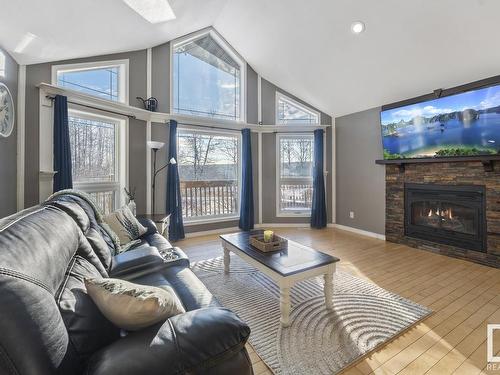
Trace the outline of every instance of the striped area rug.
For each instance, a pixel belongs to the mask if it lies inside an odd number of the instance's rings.
[[[231,270],[229,276],[223,273],[223,258],[219,257],[193,263],[192,268],[195,273],[222,304],[234,311],[250,325],[252,332],[249,340],[257,353],[275,374],[334,374],[345,368],[382,344],[390,340],[431,313],[429,309],[347,273],[337,272],[334,278],[334,311],[328,311],[324,305],[323,282],[321,277],[315,278],[298,283],[291,290],[292,311],[290,328],[282,328],[280,323],[279,296],[279,288],[272,280],[236,256],[231,254]]]

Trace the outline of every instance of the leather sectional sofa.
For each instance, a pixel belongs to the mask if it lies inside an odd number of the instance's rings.
[[[98,221],[91,205],[77,195],[64,194],[45,203],[0,220],[0,374],[33,375],[71,374],[113,375],[144,374],[150,375],[183,374],[253,374],[245,344],[250,333],[249,327],[232,312],[222,307],[190,269],[188,257],[179,249],[174,248],[157,232],[154,223],[142,220],[148,231],[133,249],[113,257],[115,246],[108,233]],[[84,285],[84,277],[112,277],[125,279],[136,283],[170,288],[177,294],[184,305],[186,312],[143,330],[125,333],[108,321],[100,312],[87,294]]]

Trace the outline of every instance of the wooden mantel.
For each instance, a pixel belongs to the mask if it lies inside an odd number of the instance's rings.
[[[463,162],[482,162],[485,172],[491,172],[494,170],[493,163],[495,161],[500,161],[500,155],[477,155],[475,156],[444,157],[422,158],[394,159],[382,160],[384,159],[376,160],[375,163],[377,164],[381,164],[385,165],[390,164],[399,166],[400,172],[404,172],[406,164],[429,163],[440,163]]]

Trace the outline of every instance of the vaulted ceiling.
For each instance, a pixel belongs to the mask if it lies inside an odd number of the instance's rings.
[[[500,48],[498,48],[500,0],[307,0],[169,0],[177,19],[159,24],[149,24],[120,0],[28,0],[18,1],[0,0],[0,42],[21,64],[27,64],[138,49],[150,47],[212,24],[263,77],[330,114],[338,116],[427,93],[437,88],[448,87],[500,74]],[[350,32],[350,24],[358,19],[366,23],[366,31],[358,36]],[[35,35],[22,53],[15,53],[26,36]]]

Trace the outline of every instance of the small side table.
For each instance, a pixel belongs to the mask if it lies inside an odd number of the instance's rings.
[[[168,241],[168,232],[170,215],[162,214],[141,214],[143,215],[138,215],[138,218],[143,218],[151,220],[155,223],[157,227],[160,234],[162,234]]]

